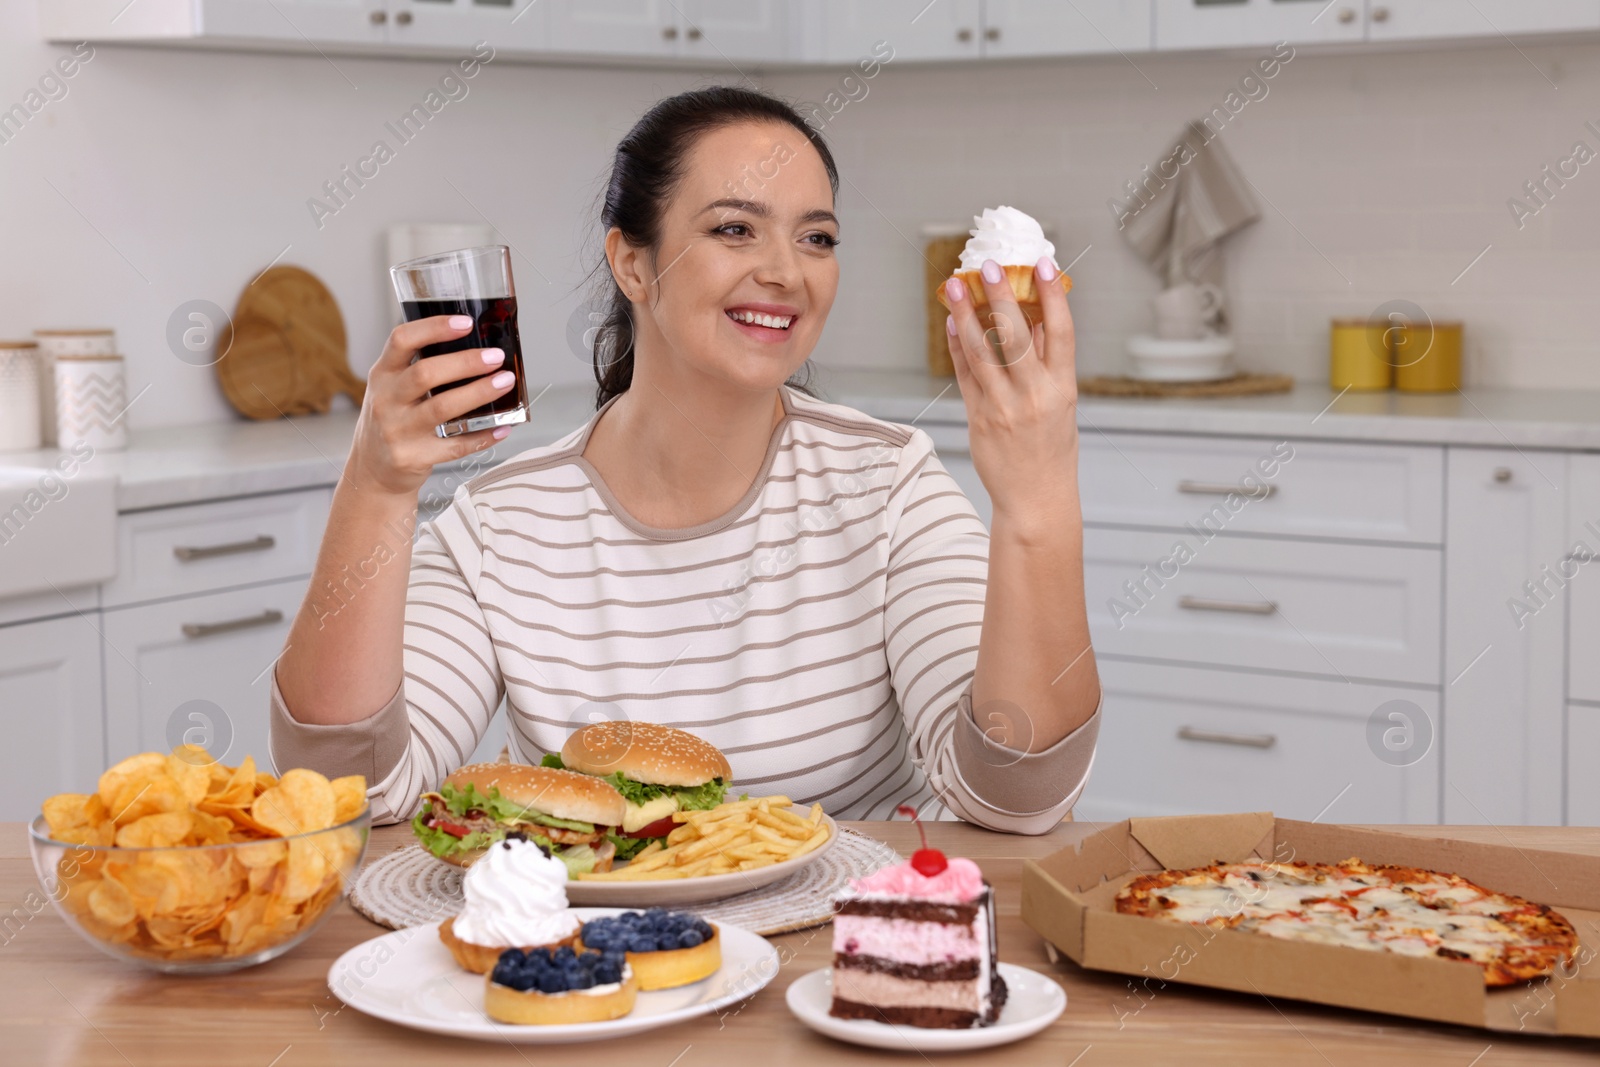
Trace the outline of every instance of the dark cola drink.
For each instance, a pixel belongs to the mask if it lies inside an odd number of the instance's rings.
[[[458,339],[424,347],[419,352],[420,359],[468,349],[499,348],[507,355],[501,367],[486,368],[486,373],[492,374],[504,369],[514,373],[517,381],[510,391],[463,415],[461,419],[472,421],[525,410],[527,404],[526,385],[517,321],[517,303],[515,298],[496,297],[483,299],[457,299],[410,301],[401,302],[406,321],[441,315],[468,315],[475,321],[472,330]],[[457,381],[434,389],[431,395],[474,381],[476,377]]]
[[[506,360],[498,367],[484,367],[484,373],[491,374],[508,369],[516,380],[510,391],[435,428],[438,436],[445,437],[524,422],[528,419],[527,387],[517,322],[517,307],[508,246],[496,245],[436,253],[390,267],[391,278],[407,322],[433,316],[468,315],[474,327],[460,338],[420,348],[418,360],[468,349],[500,348]],[[481,373],[433,389],[435,396],[481,378]]]

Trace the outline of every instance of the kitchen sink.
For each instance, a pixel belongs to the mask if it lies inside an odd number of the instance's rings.
[[[0,598],[99,584],[116,574],[116,478],[80,470],[68,479],[52,468],[0,466]]]

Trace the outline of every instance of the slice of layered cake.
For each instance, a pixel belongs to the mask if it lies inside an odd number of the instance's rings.
[[[939,851],[923,847],[907,863],[887,867],[858,880],[835,901],[831,1016],[937,1028],[967,1028],[992,1024],[999,1016],[1007,991],[997,968],[993,891],[974,862],[963,858],[946,859]]]

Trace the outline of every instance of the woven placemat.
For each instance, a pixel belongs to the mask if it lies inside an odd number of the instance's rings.
[[[1103,376],[1079,379],[1078,390],[1081,395],[1129,397],[1235,397],[1289,392],[1293,387],[1294,379],[1287,375],[1270,375],[1242,373],[1227,379],[1205,382],[1170,382],[1148,381],[1125,377]]]
[[[746,893],[692,906],[696,914],[768,936],[810,928],[832,920],[834,896],[853,878],[861,878],[902,859],[889,845],[842,826],[837,841],[820,858],[785,879]],[[349,893],[349,902],[358,913],[389,929],[401,929],[441,920],[459,912],[464,903],[461,888],[463,869],[445,864],[410,842],[364,866]]]

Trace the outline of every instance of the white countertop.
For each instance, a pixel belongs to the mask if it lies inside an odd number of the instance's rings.
[[[1162,399],[1083,397],[1079,405],[1081,430],[1216,434],[1288,438],[1569,450],[1600,450],[1600,391],[1469,389],[1453,394],[1345,393],[1340,396],[1323,384],[1300,383],[1289,393],[1244,398]],[[953,380],[906,372],[819,370],[815,380],[829,398],[894,421],[945,422],[965,422],[964,405]]]
[[[1239,399],[1134,399],[1084,398],[1079,409],[1082,430],[1206,434],[1535,449],[1600,450],[1600,392],[1471,389],[1448,395],[1335,394],[1324,385],[1300,384],[1291,393]],[[354,411],[262,422],[236,421],[134,431],[127,451],[97,453],[87,467],[118,477],[117,508],[126,511],[334,484],[339,477],[355,427]],[[817,367],[813,385],[824,397],[900,423],[961,424],[966,410],[954,380],[901,371],[849,371]],[[550,387],[534,404],[532,421],[516,429],[496,451],[505,456],[553,441],[582,424],[594,410],[592,385]],[[61,453],[45,450],[0,455],[0,465],[44,468],[55,463]]]

